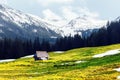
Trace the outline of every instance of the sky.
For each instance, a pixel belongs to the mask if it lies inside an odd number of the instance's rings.
[[[1,5],[2,4],[6,4],[11,7],[18,10],[22,11],[26,13],[28,13],[39,16],[39,17],[50,20],[50,19],[55,20],[71,20],[75,18],[80,16],[84,16],[86,15],[92,18],[98,18],[104,20],[112,20],[116,19],[119,15],[120,17],[120,0],[0,0]]]

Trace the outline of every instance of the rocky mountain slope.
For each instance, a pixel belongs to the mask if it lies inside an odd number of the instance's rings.
[[[0,3],[0,37],[1,39],[5,37],[14,39],[14,38],[18,37],[16,38],[29,39],[34,39],[36,37],[43,38],[41,39],[46,38],[50,39],[51,38],[55,38],[63,36],[67,36],[72,35],[72,36],[76,34],[79,34],[83,36],[88,36],[94,31],[95,31],[100,28],[105,24],[105,21],[103,21],[91,20],[91,18],[87,16],[79,17],[70,21],[69,23],[65,23],[67,24],[63,26],[58,26],[37,16],[35,16],[31,14],[27,14],[22,12],[18,10],[13,9],[5,5],[1,5]],[[58,25],[60,25],[59,23]]]
[[[51,38],[52,36],[57,37],[60,35],[58,34],[49,28],[48,25],[51,26],[51,25],[45,22],[40,18],[36,16],[30,14],[26,14],[22,12],[8,7],[4,5],[0,5],[0,36],[1,38],[5,37],[10,38],[17,38],[33,39],[36,37],[45,38]]]

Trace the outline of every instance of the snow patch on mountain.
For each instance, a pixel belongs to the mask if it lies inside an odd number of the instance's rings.
[[[4,24],[0,24],[0,27],[4,26],[2,25]]]
[[[3,30],[0,30],[0,33],[4,33]]]

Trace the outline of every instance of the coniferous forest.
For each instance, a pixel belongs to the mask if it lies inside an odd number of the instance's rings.
[[[108,22],[106,26],[102,28],[97,31],[92,33],[91,35],[86,38],[87,37],[82,37],[79,35],[78,34],[72,37],[71,36],[59,38],[55,40],[57,41],[53,44],[52,42],[52,45],[49,41],[43,40],[39,40],[41,39],[37,38],[33,41],[29,40],[24,40],[24,41],[17,38],[15,40],[7,39],[7,38],[0,40],[0,59],[12,59],[22,57],[22,56],[34,54],[37,50],[44,51],[64,51],[75,48],[88,47],[92,47],[108,45],[113,44],[120,43],[120,20],[118,21]]]

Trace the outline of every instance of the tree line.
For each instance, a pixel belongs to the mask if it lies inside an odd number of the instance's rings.
[[[0,59],[14,59],[28,55],[32,55],[33,54],[37,51],[39,50],[46,51],[51,51],[50,47],[50,43],[48,41],[42,40],[42,43],[39,38],[36,38],[34,41],[30,40],[24,40],[24,41],[17,38],[15,40],[4,38],[6,39],[0,40]]]
[[[57,40],[55,46],[55,50],[67,50],[75,48],[88,47],[92,47],[103,46],[107,45],[120,43],[120,20],[118,21],[116,21],[108,22],[107,25],[101,28],[97,31],[92,32],[92,34],[86,38],[87,37],[83,37],[77,34],[73,37],[70,36],[68,37],[61,38]]]
[[[6,38],[2,40],[0,40],[0,59],[17,58],[27,55],[29,55],[33,54],[37,51],[39,50],[42,51],[64,51],[69,50],[75,48],[88,47],[92,47],[108,45],[113,44],[120,43],[120,20],[118,21],[108,22],[106,26],[103,27],[97,31],[92,33],[91,35],[87,37],[83,37],[77,34],[74,36],[62,37],[55,40],[57,41],[53,44],[52,44],[48,41],[44,39],[42,40],[41,40],[38,38],[37,37],[34,41],[28,40],[24,41],[16,38],[15,40],[8,39]]]

